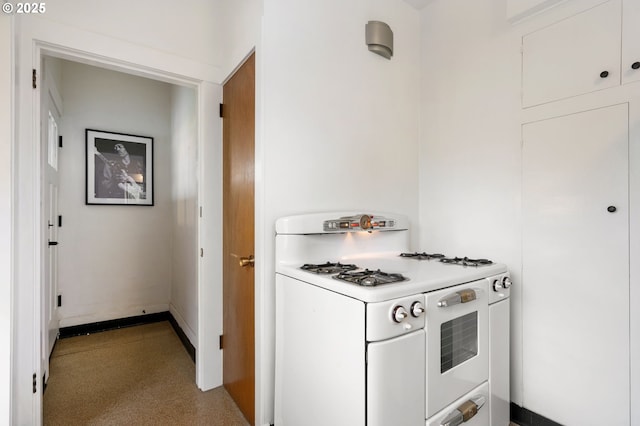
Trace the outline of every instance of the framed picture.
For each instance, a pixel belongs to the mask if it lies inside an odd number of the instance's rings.
[[[148,137],[117,133],[90,129],[86,129],[86,204],[109,205],[137,205],[152,206],[154,190],[153,185],[153,137]]]

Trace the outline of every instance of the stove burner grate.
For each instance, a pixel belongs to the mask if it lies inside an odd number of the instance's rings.
[[[333,278],[362,286],[374,286],[399,282],[405,281],[408,279],[399,273],[387,273],[379,270],[373,271],[366,269],[362,271],[348,271],[334,276]]]
[[[412,253],[402,253],[401,252],[400,257],[410,258],[420,260],[424,260],[441,259],[446,257],[442,254],[429,254],[425,252],[420,253],[416,252]]]
[[[452,264],[466,266],[471,266],[475,267],[489,265],[493,264],[492,260],[484,259],[471,259],[467,257],[461,258],[457,257],[449,258],[442,257],[439,261],[448,264]]]
[[[300,269],[318,274],[334,274],[353,270],[357,269],[357,266],[353,264],[343,264],[339,262],[335,263],[327,262],[323,264],[304,264]]]

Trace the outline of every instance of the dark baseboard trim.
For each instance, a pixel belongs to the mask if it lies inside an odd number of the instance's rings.
[[[169,312],[169,321],[180,339],[187,352],[195,364],[196,360],[196,354],[195,347],[191,343],[187,336],[181,328],[173,316]]]
[[[60,329],[59,339],[89,334],[128,327],[164,321],[169,320],[170,314],[168,311],[149,314],[125,318],[103,321],[80,325],[61,328]]]
[[[516,423],[521,426],[562,426],[562,425],[544,417],[523,407],[521,407],[511,401],[510,408],[510,413],[511,421]]]
[[[169,321],[182,343],[194,363],[196,353],[195,348],[190,341],[173,316],[169,311],[124,318],[104,321],[68,327],[60,328],[59,335],[60,339],[65,338],[96,333],[111,330],[147,324],[164,321]]]
[[[45,375],[43,375],[42,384],[42,395],[43,393],[43,396],[46,391],[48,382],[45,380]],[[49,355],[48,360],[49,366],[51,363],[51,356],[55,350],[56,344],[57,346],[58,339],[55,339],[53,347]]]

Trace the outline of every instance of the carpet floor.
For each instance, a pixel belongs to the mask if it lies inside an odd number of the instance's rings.
[[[249,425],[223,386],[203,393],[195,385],[195,365],[168,321],[58,340],[50,361],[50,375],[44,397],[44,425],[197,425],[244,426]]]

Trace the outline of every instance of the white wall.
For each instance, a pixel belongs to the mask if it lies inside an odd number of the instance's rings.
[[[197,254],[198,228],[198,186],[197,177],[198,173],[197,102],[195,89],[177,86],[171,86],[171,153],[172,245],[172,266],[170,300],[170,311],[193,345],[197,347],[198,323]]]
[[[172,228],[171,167],[171,90],[168,84],[72,62],[63,63],[62,93],[64,108],[62,131],[64,146],[60,154],[60,213],[64,217],[59,239],[59,288],[63,298],[63,306],[59,309],[62,327],[155,312],[166,311],[169,303],[171,282]],[[86,128],[154,137],[154,207],[85,205],[85,132]]]
[[[520,213],[520,40],[506,20],[504,1],[482,0],[471,2],[463,0],[437,0],[422,10],[422,90],[420,172],[420,247],[425,250],[442,252],[449,255],[485,257],[508,264],[515,285],[512,289],[512,363],[512,401],[521,401],[521,339],[520,284],[521,280]]]
[[[223,15],[221,33],[224,34],[224,42],[221,47],[224,51],[222,61],[220,65],[224,76],[228,77],[249,53],[255,47],[259,44],[261,38],[262,24],[262,0],[237,0],[233,1],[224,1],[220,2],[218,13]]]
[[[314,3],[280,0],[265,4],[263,109],[265,157],[265,198],[268,203],[265,220],[271,224],[268,234],[273,235],[273,220],[285,214],[341,208],[392,210],[406,212],[415,224],[417,208],[417,170],[419,75],[419,14],[403,1],[327,1]],[[365,24],[370,20],[382,20],[388,23],[394,32],[395,52],[390,61],[368,51],[364,38]]]
[[[12,148],[11,150],[13,113],[12,78],[12,44],[13,40],[11,18],[4,16],[0,16],[0,97],[1,101],[0,106],[0,349],[0,403],[0,424],[11,424],[10,417],[10,409],[11,345],[12,313],[11,293],[12,271],[11,257],[12,232],[11,227],[12,207],[11,203],[12,179]]]
[[[224,62],[224,37],[220,7],[221,0],[189,0],[178,4],[170,0],[138,0],[134,2],[126,0],[86,0],[82,1],[72,0],[57,0],[53,3],[47,3],[46,13],[42,16],[46,19],[87,31],[112,37],[152,49],[177,55],[197,62],[216,66]]]
[[[521,110],[521,40],[523,35],[576,13],[598,1],[562,2],[547,11],[513,26],[506,20],[510,13],[504,0],[435,0],[421,12],[422,42],[422,88],[420,162],[420,246],[428,251],[435,250],[448,254],[486,257],[508,264],[514,283],[511,293],[511,400],[526,407],[526,385],[523,381],[523,341],[527,339],[522,330],[521,164],[521,123],[575,112],[578,108],[587,109],[619,102],[621,88],[604,91],[527,111]],[[536,0],[526,4],[542,3]]]
[[[516,22],[532,15],[566,0],[507,0],[506,15],[510,22]]]
[[[274,222],[280,216],[307,212],[346,209],[396,211],[407,214],[413,226],[417,226],[419,67],[419,13],[402,0],[369,0],[306,2],[290,0],[274,0],[264,4],[262,65],[258,70],[261,83],[258,94],[259,136],[257,177],[262,193],[257,193],[257,210],[262,212],[258,226],[258,251],[264,245],[263,257],[257,258],[260,296],[263,369],[260,379],[265,414],[257,423],[264,424],[273,418],[273,403],[274,239]],[[390,61],[369,52],[365,43],[365,25],[370,19],[388,22],[394,33],[394,55]]]

